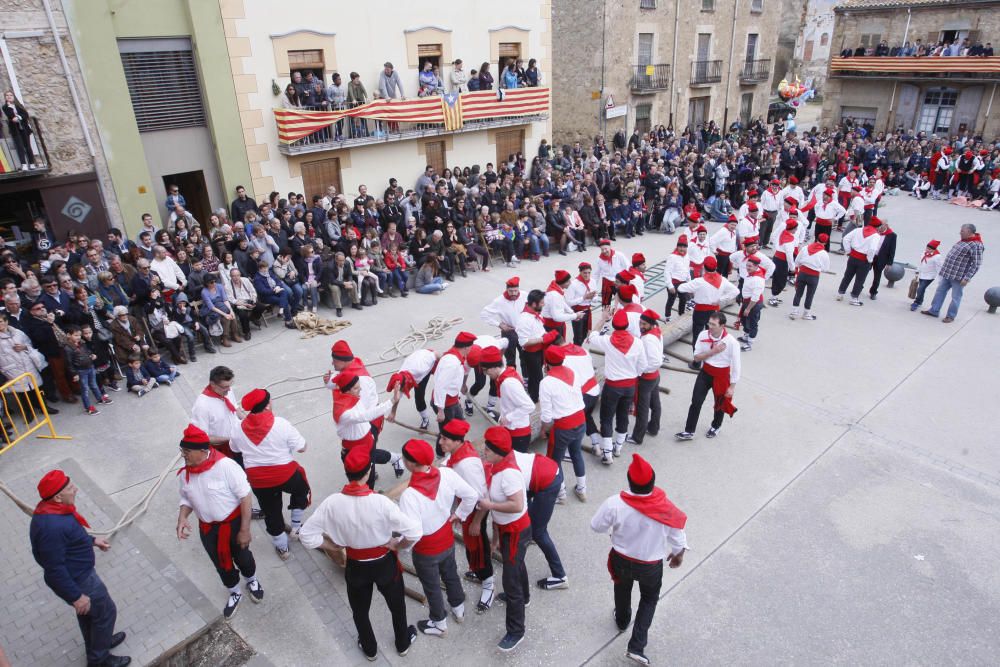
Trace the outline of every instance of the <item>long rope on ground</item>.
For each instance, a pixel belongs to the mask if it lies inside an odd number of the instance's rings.
[[[465,318],[459,317],[446,319],[441,316],[436,316],[429,321],[427,326],[422,329],[410,325],[411,333],[397,341],[379,355],[379,360],[388,361],[404,357],[419,347],[424,345],[429,341],[442,339],[447,330],[463,322]]]

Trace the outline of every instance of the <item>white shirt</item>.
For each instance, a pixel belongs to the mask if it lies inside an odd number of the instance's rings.
[[[847,214],[846,209],[835,200],[831,200],[829,204],[824,204],[821,200],[813,209],[816,218],[827,220],[831,222],[844,218]]]
[[[406,539],[414,542],[422,536],[420,522],[404,513],[397,505],[384,495],[347,496],[342,493],[334,493],[325,499],[302,526],[299,537],[304,548],[313,549],[322,546],[325,533],[337,546],[357,548],[370,548],[385,545],[397,533]]]
[[[945,255],[941,253],[939,253],[923,262],[923,254],[920,261],[916,262],[918,279],[936,279],[943,264]]]
[[[594,349],[602,351],[605,357],[604,373],[606,379],[611,381],[634,379],[638,377],[646,363],[644,350],[642,344],[634,337],[631,345],[625,354],[619,351],[610,341],[610,335],[601,335],[594,330],[588,337],[586,342]]]
[[[520,495],[522,499],[522,508],[520,512],[512,513],[490,510],[491,517],[494,522],[501,525],[506,525],[518,519],[527,512],[526,486],[522,472],[516,469],[509,468],[493,474],[489,486],[489,499],[493,502],[506,502],[510,497]],[[531,471],[523,471],[530,478]]]
[[[744,238],[759,237],[760,233],[759,224],[759,220],[751,217],[744,217],[737,223],[736,234],[741,243]]]
[[[452,469],[439,467],[440,480],[436,497],[432,500],[422,493],[410,487],[405,488],[399,499],[399,508],[409,517],[419,522],[423,535],[430,535],[439,530],[452,514],[452,508],[456,499],[461,500],[454,513],[462,522],[473,512],[480,497],[477,492]]]
[[[568,384],[562,380],[551,375],[547,375],[540,381],[539,392],[540,420],[544,423],[550,423],[557,419],[572,415],[584,409],[584,405],[581,391],[575,384],[575,376],[573,383]]]
[[[724,301],[737,298],[739,294],[738,290],[730,281],[722,280],[718,288],[707,282],[703,277],[699,277],[676,287],[679,292],[691,293],[695,304],[707,305],[720,304]]]
[[[781,207],[779,195],[780,193],[773,192],[768,188],[761,193],[760,204],[763,211],[776,212]]]
[[[512,328],[516,327],[518,315],[522,312],[526,303],[527,293],[522,290],[516,300],[512,301],[507,299],[505,294],[502,294],[481,310],[480,317],[483,321],[492,326],[499,327],[502,323]]]
[[[613,282],[617,274],[628,267],[627,261],[623,254],[614,250],[609,260],[603,255],[599,255],[597,261],[593,264],[592,277],[594,283],[600,285],[603,279],[607,279]]]
[[[486,497],[488,491],[486,481],[485,470],[482,459],[477,456],[471,456],[461,460],[453,466],[449,468],[462,478],[475,492],[478,497]],[[451,454],[448,454],[442,462],[442,470],[451,458]]]
[[[643,347],[644,355],[644,364],[642,368],[642,373],[658,372],[663,362],[663,346],[662,337],[651,333],[644,333],[639,339]]]
[[[780,191],[777,196],[778,199],[783,202],[788,196],[795,198],[798,203],[797,206],[801,206],[805,201],[805,196],[801,187],[797,185],[788,185]]]
[[[405,358],[400,368],[400,372],[409,372],[417,383],[420,383],[423,379],[429,375],[437,362],[437,358],[434,351],[426,349],[417,349]]]
[[[465,364],[453,354],[444,354],[438,361],[436,369],[433,376],[434,384],[432,395],[433,404],[440,409],[446,406],[448,397],[456,398],[460,396],[462,386],[466,373]]]
[[[600,533],[607,533],[610,529],[612,548],[622,555],[634,559],[649,562],[662,560],[669,554],[678,554],[688,547],[684,530],[670,527],[646,516],[624,502],[619,494],[606,498],[591,520],[591,530]]]
[[[199,520],[204,523],[220,522],[233,512],[240,503],[241,499],[252,492],[245,471],[231,458],[222,458],[208,470],[199,474],[192,474],[189,481],[187,473],[183,471],[178,475],[179,483],[180,505],[192,508]]]
[[[574,372],[574,386],[584,394],[595,396],[599,395],[600,391],[596,382],[584,392],[582,388],[595,378],[594,366],[592,357],[587,349],[577,346],[567,346],[562,347],[566,352],[566,358],[562,364]]]
[[[589,305],[591,300],[585,299],[585,294],[590,291],[597,292],[594,286],[595,282],[592,277],[589,281],[583,281],[577,275],[571,282],[565,293],[565,301],[571,307],[585,305]]]
[[[516,332],[519,344],[524,348],[530,340],[539,339],[546,333],[540,316],[533,311],[529,312],[525,311],[518,316],[516,327]]]
[[[709,246],[713,253],[717,253],[721,251],[731,254],[737,250],[737,235],[735,230],[730,231],[725,225],[712,235],[709,240]]]
[[[672,253],[667,258],[664,272],[668,280],[676,280],[682,282],[686,282],[690,277],[690,261],[687,255],[679,255]]]
[[[714,339],[707,328],[699,336],[694,349],[695,356],[711,351],[713,342],[716,348],[720,343],[725,346],[726,350],[705,360],[705,363],[717,368],[730,368],[730,382],[735,385],[740,378],[741,366],[740,349],[735,337],[727,333],[720,339]]]
[[[256,445],[247,437],[242,428],[236,428],[230,441],[230,448],[235,452],[243,453],[244,468],[283,465],[293,460],[293,454],[305,447],[307,441],[296,428],[284,418],[275,416],[271,431]]]
[[[872,262],[880,247],[883,239],[882,235],[877,232],[873,233],[866,237],[863,235],[864,227],[857,227],[843,237],[843,244],[845,253],[848,254],[853,251],[866,255],[868,263]]]
[[[534,409],[534,404],[525,389],[521,381],[515,375],[505,379],[498,387],[499,392],[500,424],[506,428],[513,430],[530,426],[530,416]]]
[[[334,419],[337,435],[343,440],[357,441],[366,436],[371,430],[371,421],[389,413],[392,406],[391,399],[372,407],[367,407],[360,399],[353,407],[342,412],[339,420]]]
[[[710,252],[708,241],[701,242],[696,239],[689,239],[689,242],[687,255],[690,265],[699,265],[703,263],[705,258]]]
[[[749,300],[751,304],[760,301],[765,290],[765,276],[756,275],[744,278],[742,293],[743,300]]]
[[[191,423],[204,431],[212,438],[231,438],[235,431],[239,429],[240,419],[238,414],[229,410],[224,400],[199,394],[196,399],[192,408]],[[236,399],[231,389],[226,396],[231,404],[236,405]]]
[[[747,260],[748,256],[743,249],[732,255],[729,262],[737,267],[739,277],[745,280],[748,276],[747,268],[748,264]],[[771,259],[759,252],[755,252],[754,255],[761,260],[760,265],[765,271],[765,278],[769,278],[773,273],[775,269],[775,265]]]
[[[163,260],[159,260],[154,257],[150,262],[150,269],[157,273],[166,289],[175,290],[186,285],[187,280],[182,271],[175,261],[167,255]]]
[[[551,319],[557,322],[568,322],[576,319],[576,314],[568,304],[563,293],[554,290],[550,290],[545,293],[545,297],[541,314],[543,318]]]
[[[824,250],[820,250],[812,254],[809,253],[808,248],[804,248],[799,253],[795,260],[795,267],[805,267],[821,273],[829,270],[830,263],[829,254]]]

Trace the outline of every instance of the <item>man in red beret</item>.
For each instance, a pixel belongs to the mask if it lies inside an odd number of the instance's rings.
[[[543,325],[546,331],[557,331],[562,338],[567,338],[566,322],[574,322],[583,318],[583,313],[576,312],[567,304],[566,291],[570,284],[572,277],[569,272],[560,269],[555,272],[554,279],[546,289],[544,302],[541,314],[543,319]]]
[[[519,452],[515,450],[514,455],[517,466],[521,473],[526,491],[527,512],[530,523],[531,538],[542,552],[550,569],[550,576],[537,580],[536,585],[543,590],[565,589],[569,587],[566,573],[554,542],[548,531],[548,526],[561,492],[565,495],[564,478],[560,465],[550,457],[530,452]],[[530,589],[525,589],[525,607],[530,603]],[[499,599],[506,603],[507,599],[505,593],[501,593]]]
[[[627,268],[627,261],[624,255],[615,251],[611,246],[611,241],[607,239],[602,239],[598,242],[600,253],[593,272],[593,278],[596,284],[600,285],[601,293],[601,301],[603,306],[610,305],[612,296],[615,278],[619,272]]]
[[[739,289],[716,272],[717,264],[714,256],[708,256],[704,263],[705,274],[677,287],[677,291],[690,294],[694,304],[694,310],[692,314],[692,341],[697,341],[698,336],[706,326],[710,315],[715,312],[720,311],[724,304],[739,298]]]
[[[644,273],[647,265],[645,256],[641,253],[634,253],[632,256],[632,264],[630,270],[632,274],[632,280],[629,282],[635,287],[640,303],[644,297],[644,292],[646,280]]]
[[[848,257],[844,275],[839,286],[837,300],[841,301],[852,281],[854,282],[851,292],[851,306],[861,306],[860,295],[869,272],[882,243],[882,237],[880,233],[883,223],[878,217],[872,217],[867,225],[856,228],[843,236],[842,243]]]
[[[379,403],[377,386],[362,360],[354,354],[350,346],[346,340],[337,340],[331,348],[331,359],[333,370],[328,370],[323,377],[326,387],[332,391],[332,396],[336,404],[337,388],[332,378],[338,373],[348,371],[357,376],[360,387],[360,397],[362,405],[367,409],[374,410]],[[371,421],[371,432],[373,439],[377,443],[380,433],[384,426],[384,416],[379,416]],[[401,466],[397,471],[397,476],[402,474]]]
[[[333,380],[336,389],[334,396],[333,417],[337,433],[342,445],[341,457],[345,458],[351,449],[359,447],[365,449],[374,464],[391,464],[397,477],[401,477],[403,470],[400,454],[376,448],[376,444],[372,431],[372,420],[388,414],[394,403],[398,402],[401,389],[398,386],[394,388],[392,398],[378,403],[372,408],[363,404],[360,378],[353,370],[347,369],[336,375]],[[373,487],[378,475],[374,474],[368,478]]]
[[[780,181],[773,179],[761,195],[760,204],[762,210],[763,218],[761,225],[760,234],[763,244],[770,238],[772,229],[776,218],[781,207],[782,198],[780,195]]]
[[[872,264],[872,283],[869,289],[869,296],[872,301],[877,300],[877,295],[882,278],[884,270],[894,263],[897,239],[897,235],[883,218],[883,224],[879,228],[879,233],[881,237],[881,242]]]
[[[502,570],[502,580],[506,603],[506,633],[497,646],[503,652],[513,651],[523,639],[525,632],[525,606],[529,595],[528,576],[524,560],[527,547],[531,537],[530,519],[527,512],[526,486],[512,449],[510,434],[504,427],[494,426],[487,429],[484,435],[486,462],[493,466],[487,496],[479,500],[479,507],[490,511],[494,529],[491,545],[493,549],[499,548],[504,566]]]
[[[801,297],[805,294],[805,309],[802,319],[811,321],[817,318],[811,311],[813,299],[822,273],[829,270],[830,260],[826,249],[829,244],[829,239],[826,233],[817,234],[816,242],[810,244],[799,253],[796,259],[797,276],[795,284],[795,292],[793,302],[793,309],[788,317],[793,320],[798,317]]]
[[[766,289],[766,272],[761,266],[761,255],[753,255],[746,260],[746,278],[742,280],[739,314],[737,320],[737,329],[741,324],[746,332],[737,339],[741,344],[741,350],[750,351],[758,333],[760,316],[763,309],[763,296]]]
[[[105,537],[92,537],[87,533],[88,521],[76,511],[75,500],[78,489],[64,472],[58,469],[47,472],[37,484],[40,501],[35,507],[30,523],[29,533],[33,557],[43,570],[45,584],[65,602],[74,608],[84,641],[88,664],[123,667],[131,663],[131,657],[110,655],[110,650],[123,642],[126,636],[125,632],[114,632],[117,615],[116,605],[95,569],[94,547],[106,552],[112,547]]]
[[[671,318],[670,314],[675,300],[679,300],[677,312],[678,316],[683,315],[686,309],[688,295],[686,293],[678,292],[677,287],[691,279],[690,261],[687,256],[688,248],[688,240],[685,234],[681,234],[677,241],[674,251],[668,256],[664,272],[664,276],[667,281],[668,299],[666,303],[664,317],[665,321],[669,322]]]
[[[631,335],[638,338],[640,334],[639,325],[639,319],[643,311],[636,288],[630,283],[621,286],[617,291],[616,305],[613,313],[622,312],[626,314],[628,321],[628,325],[627,329]]]
[[[515,449],[519,451],[527,451],[532,435],[530,417],[534,409],[534,403],[525,389],[522,378],[513,367],[504,367],[499,350],[494,347],[488,347],[483,350],[480,365],[484,372],[496,385],[499,398],[499,424],[508,430]],[[555,332],[550,332],[555,336]]]
[[[457,334],[453,344],[439,359],[433,374],[434,386],[432,392],[432,408],[434,409],[439,427],[452,419],[457,419],[463,416],[461,401],[462,394],[467,390],[465,381],[467,373],[466,360],[476,339],[474,334],[464,331]]]
[[[418,636],[417,628],[407,622],[404,587],[397,553],[415,544],[422,536],[420,521],[410,517],[385,495],[374,493],[371,489],[372,463],[367,449],[353,447],[344,459],[344,469],[348,482],[340,492],[329,495],[305,522],[300,533],[300,544],[309,549],[325,548],[340,556],[346,556],[345,578],[359,647],[369,661],[377,660],[378,646],[369,616],[373,591],[376,587],[385,600],[391,615],[396,649],[399,655],[405,656]]]
[[[494,572],[492,564],[489,534],[487,528],[487,511],[479,506],[475,512],[461,523],[463,541],[469,569],[465,574],[466,579],[480,583],[482,587],[480,600],[477,604],[477,612],[482,613],[490,610],[494,596]],[[470,428],[468,422],[458,419],[450,421],[441,431],[440,444],[446,455],[442,464],[455,472],[474,490],[479,498],[485,497],[488,493],[484,463],[475,448],[466,438]]]
[[[735,215],[730,214],[725,224],[710,237],[709,242],[710,249],[717,261],[718,273],[725,278],[728,278],[730,267],[730,256],[737,251],[737,219]]]
[[[702,276],[704,263],[711,254],[707,237],[707,228],[703,225],[699,225],[695,231],[695,234],[689,238],[688,254],[691,270],[691,275],[696,278]]]
[[[794,262],[798,252],[798,240],[797,236],[798,222],[795,217],[791,217],[776,229],[781,231],[773,241],[774,251],[772,258],[776,268],[772,275],[771,296],[767,304],[776,308],[782,301],[779,297],[788,283],[789,275],[794,266]]]
[[[573,465],[576,482],[574,492],[581,501],[586,501],[586,471],[581,448],[586,425],[585,408],[583,396],[572,369],[564,365],[566,354],[564,347],[553,345],[545,350],[546,375],[539,387],[539,402],[542,433],[548,436],[548,455],[561,466],[564,456],[568,453]]]
[[[294,454],[306,452],[306,440],[287,419],[273,415],[270,393],[258,388],[247,393],[241,400],[241,406],[248,413],[230,441],[233,451],[242,454],[249,483],[264,515],[265,526],[280,559],[284,561],[291,558],[283,515],[283,494],[290,494],[289,508],[291,513],[291,537],[296,539],[300,530],[304,511],[310,504],[311,492],[305,470],[294,458]]]
[[[505,351],[506,362],[508,366],[515,366],[520,349],[516,332],[517,320],[525,305],[528,293],[520,291],[520,280],[516,275],[507,280],[504,292],[481,310],[480,319],[490,325],[499,329],[501,336],[508,340],[508,345]]]
[[[488,377],[480,366],[482,351],[488,347],[495,347],[504,352],[510,344],[505,337],[485,335],[477,335],[466,359],[466,367],[473,371],[473,383],[466,395],[464,408],[466,417],[471,417],[474,413],[473,400],[487,384]],[[490,380],[486,411],[495,421],[499,416],[496,407],[498,399],[496,384]]]
[[[659,384],[661,367],[663,362],[663,348],[662,335],[659,325],[660,315],[651,309],[646,309],[640,316],[639,326],[641,333],[639,339],[644,351],[644,360],[640,370],[636,391],[635,420],[631,434],[625,441],[637,445],[641,445],[646,435],[656,436],[660,426],[661,409]]]
[[[601,447],[593,446],[593,454],[601,455],[603,465],[612,465],[614,456],[619,456],[627,436],[629,412],[633,402],[638,379],[645,361],[642,344],[628,332],[629,323],[627,314],[622,310],[612,316],[611,324],[613,331],[609,336],[599,333],[604,324],[604,315],[586,341],[590,347],[603,353],[605,378],[600,399],[600,419]]]
[[[716,437],[726,414],[733,416],[736,410],[731,401],[737,383],[741,376],[741,359],[738,342],[725,330],[726,316],[720,312],[713,312],[710,316],[707,329],[698,336],[694,350],[694,362],[700,365],[700,371],[694,386],[684,431],[675,434],[675,439],[684,441],[693,439],[702,406],[710,390],[714,398],[712,423],[706,434],[708,438]]]
[[[430,424],[431,413],[426,402],[426,392],[428,384],[438,360],[441,356],[439,352],[428,349],[417,349],[405,357],[398,371],[392,374],[385,390],[391,392],[398,386],[402,394],[409,397],[414,390],[414,400],[416,408],[421,418],[420,429],[427,429]],[[394,421],[398,407],[398,401],[393,407],[388,417],[389,421]]]
[[[538,387],[542,379],[543,351],[559,334],[555,331],[546,331],[541,313],[544,307],[546,293],[536,289],[529,293],[524,309],[518,318],[516,330],[519,344],[522,350],[521,357],[522,369],[526,377],[528,394],[535,404],[538,400]],[[503,398],[501,393],[501,404]]]
[[[181,540],[187,539],[191,532],[188,518],[193,512],[198,518],[201,541],[229,594],[223,613],[225,621],[229,621],[235,614],[242,597],[239,581],[242,573],[252,601],[256,603],[263,601],[264,592],[256,576],[256,564],[250,548],[251,488],[244,469],[209,445],[209,435],[191,423],[184,431],[180,444],[185,466],[178,471],[180,504],[175,534]]]
[[[619,632],[624,632],[632,619],[631,599],[633,584],[638,582],[640,597],[626,654],[628,658],[642,665],[651,664],[644,652],[648,641],[648,631],[654,616],[661,589],[664,560],[671,569],[681,567],[687,546],[685,529],[687,516],[671,502],[663,490],[655,485],[655,471],[639,454],[634,454],[627,473],[628,489],[606,499],[591,519],[591,529],[598,533],[610,533],[611,543],[608,564],[614,586],[614,621]]]
[[[580,346],[591,328],[591,310],[592,302],[597,293],[592,275],[592,265],[587,262],[581,262],[578,267],[578,274],[571,282],[565,293],[565,300],[575,313],[582,313],[582,317],[575,320],[572,325],[573,331],[573,343]]]
[[[434,448],[424,440],[410,439],[402,448],[404,463],[411,476],[409,484],[400,497],[399,508],[411,518],[420,522],[423,535],[413,546],[412,559],[414,568],[423,588],[429,608],[429,619],[417,622],[417,628],[425,634],[442,637],[447,631],[447,615],[441,588],[445,586],[449,607],[457,622],[461,623],[465,616],[465,594],[457,571],[452,523],[455,518],[462,523],[473,514],[480,495],[452,469],[445,467],[439,469],[433,465],[435,455]]]
[[[837,202],[834,198],[835,190],[831,187],[825,189],[822,194],[822,200],[813,209],[815,216],[815,227],[816,239],[821,234],[827,234],[827,240],[824,250],[829,251],[829,237],[832,233],[832,230],[835,223],[839,225],[844,218],[848,215],[846,209]]]

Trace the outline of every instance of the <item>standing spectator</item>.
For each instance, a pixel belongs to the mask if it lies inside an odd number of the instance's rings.
[[[249,211],[259,214],[259,209],[255,201],[247,196],[244,186],[238,185],[236,188],[237,197],[231,202],[231,217],[234,223],[244,221],[246,213]]]
[[[512,90],[518,88],[518,78],[516,68],[516,64],[514,60],[510,59],[502,73],[501,78],[500,87],[506,89]]]
[[[494,81],[492,74],[489,72],[490,62],[483,62],[478,73],[479,86],[479,90],[492,90]]]
[[[331,85],[325,90],[325,97],[331,111],[341,110],[345,108],[348,94],[347,88],[342,83],[341,75],[335,72],[332,76],[332,80]],[[342,119],[336,122],[335,140],[343,140],[343,129],[344,121]]]
[[[468,88],[469,92],[480,91],[480,81],[477,69],[471,69],[469,73]]]
[[[41,301],[37,301],[30,306],[30,315],[24,322],[24,331],[31,340],[32,344],[48,361],[48,365],[41,373],[46,401],[56,402],[55,394],[57,389],[62,400],[68,403],[79,402],[72,391],[67,378],[65,362],[60,344],[55,332],[55,314],[47,312],[45,305]]]
[[[460,59],[456,59],[453,63],[453,70],[451,74],[452,92],[461,93],[467,92],[468,88],[467,84],[468,80],[468,76],[463,69],[463,61]]]
[[[297,90],[293,84],[289,83],[286,87],[285,92],[281,99],[282,103],[282,108],[289,109],[301,109],[303,106]]]
[[[929,309],[920,311],[924,314],[937,318],[949,290],[952,294],[948,310],[943,322],[950,323],[954,321],[961,303],[964,288],[978,271],[981,266],[984,246],[981,236],[977,233],[975,225],[967,224],[961,227],[959,240],[949,251],[939,272],[939,285]]]
[[[30,115],[11,90],[7,90],[4,94],[4,102],[2,108],[3,113],[7,120],[7,126],[16,148],[21,165],[21,170],[36,169],[35,158],[31,146],[31,136],[32,132],[29,122]]]
[[[167,190],[168,194],[165,201],[165,205],[168,212],[174,212],[179,204],[183,209],[187,209],[187,203],[185,197],[181,194],[178,186],[172,183]]]
[[[394,99],[398,96],[401,101],[406,99],[400,76],[394,69],[393,64],[388,61],[384,63],[384,67],[379,76],[378,89],[378,96],[384,99]]]
[[[357,72],[350,72],[350,81],[347,87],[347,105],[352,108],[365,104],[369,101],[367,92]],[[359,121],[352,118],[352,132],[353,136],[359,136],[358,129],[360,126],[360,136],[368,136],[367,120],[363,118]]]
[[[88,344],[83,341],[81,329],[75,325],[67,328],[66,336],[67,340],[64,351],[68,372],[72,375],[75,382],[79,382],[84,409],[90,415],[100,414],[94,403],[101,403],[108,404],[113,401],[98,387],[96,371],[94,363],[97,358]]]
[[[542,78],[540,70],[537,67],[537,60],[533,58],[528,60],[528,66],[524,71],[524,76],[527,87],[539,87]]]

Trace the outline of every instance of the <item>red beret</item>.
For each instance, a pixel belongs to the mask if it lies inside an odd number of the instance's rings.
[[[651,324],[656,324],[660,319],[660,315],[656,312],[651,309],[647,309],[641,314],[640,318],[644,320]]]
[[[744,247],[753,244],[759,244],[759,236],[752,236],[750,237],[745,237],[742,242]]]
[[[793,175],[788,178],[788,182],[791,184],[798,184],[799,180],[796,176]]]
[[[852,191],[856,192],[860,192],[862,188],[861,187],[859,184],[856,184],[852,186]]]
[[[758,196],[759,192],[756,188],[750,188],[747,193],[748,198],[749,197],[753,197]]]
[[[628,328],[629,323],[627,313],[623,310],[618,310],[612,318],[612,328],[619,330],[624,330]]]
[[[633,266],[637,266],[646,262],[646,259],[642,253],[634,253],[632,256],[632,262]]]
[[[733,214],[730,214],[727,219],[727,223],[730,222],[736,223],[738,221],[737,217]]]
[[[42,500],[49,500],[60,492],[68,485],[70,479],[62,470],[56,469],[47,473],[42,477],[37,486],[39,495]]]
[[[333,358],[343,361],[350,361],[354,359],[354,355],[348,343],[343,340],[338,340],[332,345],[331,352]]]
[[[348,392],[358,381],[358,377],[356,373],[349,371],[344,371],[335,376],[333,380],[336,385],[341,392]]]
[[[498,365],[502,364],[502,354],[499,348],[495,346],[488,346],[482,350],[480,358],[480,365],[486,366],[487,365]]]
[[[207,449],[209,445],[209,437],[206,432],[193,424],[189,424],[183,432],[180,446],[192,449]]]
[[[780,181],[776,178],[771,180],[771,185],[780,185]]]
[[[512,447],[511,436],[507,429],[501,426],[492,426],[487,428],[484,434],[484,439],[487,447],[500,455],[505,455],[511,451]]]
[[[877,227],[882,225],[884,223],[878,217],[874,216],[872,216],[868,224],[872,226],[876,226]]]
[[[428,466],[433,464],[435,456],[433,447],[428,443],[421,439],[410,439],[404,445],[402,449],[402,454],[418,465]]]
[[[689,219],[692,221],[699,221],[701,218],[701,214],[697,211],[695,211],[690,214]]]
[[[482,355],[482,349],[479,345],[473,344],[470,348],[469,352],[466,358],[466,364],[470,367],[476,367],[481,363]]]
[[[833,197],[835,193],[835,192],[833,188],[827,188],[823,191],[824,196],[828,196]]]
[[[758,210],[758,206],[756,202],[752,201],[748,203],[748,210],[751,211],[756,211]]]
[[[793,196],[789,196],[784,199],[784,203],[794,206],[798,204],[798,200],[794,197]]]
[[[626,269],[616,274],[616,279],[622,282],[627,284],[631,282],[634,277],[630,270]]]
[[[713,271],[717,268],[717,261],[714,255],[708,255],[704,261],[704,268]]]
[[[242,408],[247,411],[251,411],[261,403],[269,401],[270,395],[265,389],[256,388],[244,395],[241,401]]]
[[[679,237],[676,244],[677,247],[684,246],[685,248],[688,244],[688,240],[686,235],[683,234],[679,236]]]
[[[700,225],[696,228],[695,232],[698,233],[706,233],[706,235],[708,231],[707,229],[704,225]]]
[[[943,152],[945,155],[949,155],[952,154],[953,150],[950,146],[944,148]]]
[[[472,345],[477,337],[473,334],[468,332],[463,331],[456,335],[454,346],[457,347],[467,347]]]
[[[939,240],[932,239],[932,240],[928,242],[927,247],[930,247],[936,249],[938,248],[940,244]]]
[[[578,269],[581,271],[589,269],[592,269],[592,265],[590,263],[586,262],[582,262],[578,265]]]
[[[798,223],[795,219],[790,219],[786,221],[786,229],[794,229],[797,227]]]
[[[464,440],[466,435],[470,429],[470,425],[467,421],[460,419],[453,419],[448,421],[440,427],[440,434],[444,437],[454,440]]]
[[[612,244],[611,243],[610,239],[604,238],[603,238],[599,240],[598,245],[601,246],[609,246]]]
[[[637,486],[645,486],[651,483],[655,477],[654,471],[650,464],[639,454],[633,454],[633,458],[628,468],[627,473],[628,479]]]
[[[747,258],[747,262],[749,263],[753,263],[759,265],[761,262],[761,258],[756,255],[752,255]]]
[[[506,287],[519,287],[520,280],[518,276],[514,276],[510,278],[505,283]]]
[[[544,352],[544,361],[551,366],[555,366],[562,365],[565,359],[565,352],[560,346],[550,345]]]
[[[370,449],[366,447],[359,446],[350,448],[343,462],[345,471],[350,474],[360,473],[368,468],[371,464]]]
[[[825,244],[829,239],[829,235],[824,233],[822,233],[817,236],[817,241]]]
[[[618,288],[618,293],[621,298],[627,302],[631,302],[633,298],[637,295],[637,291],[634,285],[630,284],[626,284]]]
[[[556,284],[565,282],[571,279],[571,274],[564,270],[560,269],[555,271],[554,276]]]

